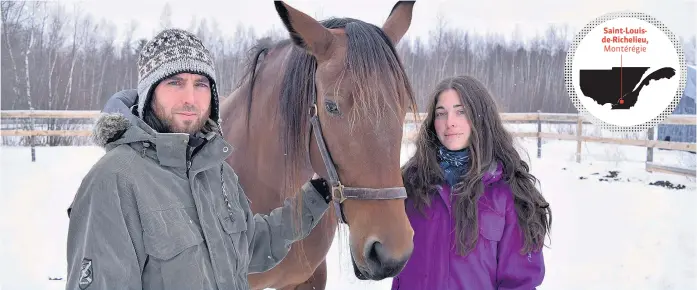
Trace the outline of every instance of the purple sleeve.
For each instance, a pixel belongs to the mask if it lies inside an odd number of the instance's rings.
[[[520,251],[524,244],[524,240],[522,231],[518,223],[516,212],[512,200],[507,204],[504,231],[498,249],[498,259],[497,274],[498,290],[528,290],[535,289],[542,283],[545,272],[544,258],[541,250],[527,254],[521,254]]]

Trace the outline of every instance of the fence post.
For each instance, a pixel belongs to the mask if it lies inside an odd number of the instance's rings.
[[[646,162],[653,162],[653,147],[647,146]],[[648,129],[647,134],[647,140],[654,140],[654,127],[652,127]]]
[[[537,133],[537,157],[538,159],[541,158],[541,145],[542,145],[540,133],[541,133],[541,110],[537,110],[537,126],[538,124]]]
[[[35,136],[31,135],[29,139],[30,139],[31,154],[32,162],[35,162],[36,158],[35,149]],[[31,125],[31,129],[32,131],[35,130],[35,122],[33,112],[34,114],[34,109],[32,105],[30,108],[30,111],[32,115],[30,118]]]
[[[577,139],[577,143],[576,162],[580,163],[581,159],[582,139],[582,135],[583,137],[582,130],[583,118],[579,113],[577,116],[578,120],[577,121],[576,135]]]

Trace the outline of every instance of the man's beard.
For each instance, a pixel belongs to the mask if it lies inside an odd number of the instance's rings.
[[[186,133],[192,135],[202,130],[205,125],[209,115],[210,115],[210,109],[201,115],[199,115],[197,119],[184,121],[180,124],[175,121],[175,113],[180,113],[184,112],[197,113],[199,112],[195,106],[185,106],[181,108],[173,109],[169,113],[163,108],[156,103],[153,103],[153,110],[148,115],[152,115],[152,118],[145,118],[150,119],[149,125],[159,133]]]

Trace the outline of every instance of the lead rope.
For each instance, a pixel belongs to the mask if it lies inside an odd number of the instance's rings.
[[[229,200],[224,181],[223,169],[223,165],[221,165],[220,170],[221,178],[220,176],[221,183],[221,187],[224,200],[225,201],[229,216],[231,221],[233,221],[232,212],[232,208],[231,204]]]
[[[232,208],[226,189],[224,179],[224,164],[221,164],[220,171],[221,188],[223,197],[227,208],[229,217],[231,222],[233,221]],[[222,120],[219,118],[215,125],[218,131],[219,137],[223,138],[221,125],[220,124]]]
[[[221,190],[231,223],[234,221],[232,212],[232,208],[227,192],[224,180],[224,164],[221,164],[220,168],[220,172]],[[240,267],[240,254],[238,250],[238,246],[235,246],[233,241],[233,248],[236,255],[237,256],[236,263],[238,270]],[[220,117],[217,123],[216,121],[216,127],[218,131],[220,138],[223,138],[222,129],[220,125],[221,121]],[[233,278],[233,284],[238,284]]]

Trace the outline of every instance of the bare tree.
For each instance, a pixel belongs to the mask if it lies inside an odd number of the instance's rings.
[[[160,20],[159,24],[160,30],[161,30],[172,27],[171,16],[172,12],[171,7],[169,2],[166,2],[164,6],[163,10],[160,16]]]
[[[17,36],[18,29],[16,28],[11,29],[8,24],[9,23],[15,24],[19,23],[20,19],[24,17],[23,13],[25,5],[25,2],[16,2],[4,1],[2,4],[2,31],[4,42],[2,43],[6,46],[6,50],[10,58],[14,78],[14,82],[12,88],[16,98],[13,99],[12,108],[14,108],[17,100],[19,100],[20,92],[20,87],[19,72],[14,54],[13,43]],[[17,17],[13,20],[9,20],[11,16]]]
[[[63,16],[60,9],[54,9],[51,15],[52,18],[49,39],[48,63],[50,63],[50,68],[48,71],[48,92],[47,109],[50,110],[54,109],[56,90],[58,88],[52,85],[54,73],[55,72],[59,57],[60,46],[62,46],[63,38],[61,32],[63,28]]]
[[[78,34],[78,25],[80,17],[79,11],[75,16],[73,20],[74,24],[73,28],[72,49],[71,63],[65,93],[64,101],[65,107],[64,109],[66,110],[69,108],[72,95],[73,76],[75,67],[76,61],[79,58],[78,53],[78,47],[79,45],[77,36]]]
[[[30,19],[29,34],[29,38],[27,46],[26,44],[25,60],[25,64],[26,98],[28,106],[30,111],[34,112],[34,107],[32,103],[31,90],[31,86],[29,64],[29,60],[31,52],[34,42],[34,23],[34,16],[39,4],[38,2],[34,2],[31,9]],[[32,161],[33,162],[36,160],[35,155],[35,147],[34,136],[30,136],[30,141]],[[34,118],[30,118],[30,127],[33,131],[35,128],[35,122]]]

